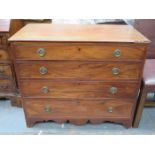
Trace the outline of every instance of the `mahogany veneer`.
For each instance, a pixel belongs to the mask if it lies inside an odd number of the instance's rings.
[[[26,118],[27,126],[30,127],[35,123],[39,121],[45,121],[52,120],[61,123],[68,121],[75,124],[79,125],[87,123],[88,121],[92,123],[113,122],[122,124],[128,128],[132,126],[133,118],[137,101],[138,94],[140,86],[144,61],[149,40],[142,35],[131,26],[123,25],[72,25],[38,24],[29,24],[8,40],[11,42],[12,55],[22,98],[22,102]]]

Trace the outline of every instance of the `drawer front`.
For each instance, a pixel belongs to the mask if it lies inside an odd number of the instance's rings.
[[[45,78],[56,79],[54,78],[61,79],[70,79],[89,80],[118,80],[125,79],[136,80],[140,77],[141,69],[141,63],[100,63],[92,63],[72,62],[64,62],[60,63],[56,62],[36,62],[34,63],[26,63],[20,64],[22,63],[17,64],[17,66],[20,78]]]
[[[15,87],[13,81],[9,80],[4,79],[6,80],[0,79],[0,93],[10,93],[15,90]]]
[[[52,119],[53,118],[77,118],[75,119],[82,118],[114,118],[129,118],[131,115],[133,105],[133,101],[123,100],[77,100],[79,101],[73,100],[65,100],[47,99],[24,99],[24,106],[26,113],[28,117],[44,117]]]
[[[0,49],[0,61],[9,60],[9,56],[7,51]]]
[[[12,76],[11,66],[6,64],[0,64],[0,78],[11,78]]]
[[[56,98],[129,98],[133,98],[137,97],[138,87],[138,83],[134,82],[126,82],[125,84],[120,82],[92,82],[94,81],[88,82],[57,82],[53,81],[37,80],[39,81],[34,80],[30,81],[31,80],[25,80],[20,82],[21,87],[21,91],[24,97],[29,97]]]
[[[145,48],[141,46],[137,46],[127,45],[126,46],[117,44],[115,45],[65,45],[59,44],[61,45],[56,45],[50,46],[44,45],[28,46],[30,45],[20,46],[16,46],[15,49],[15,53],[16,59],[21,60],[94,60],[98,61],[105,60],[113,60],[117,61],[128,60],[141,60],[144,58],[145,52],[144,53]]]

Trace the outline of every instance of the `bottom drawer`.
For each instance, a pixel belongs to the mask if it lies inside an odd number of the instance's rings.
[[[0,79],[0,93],[11,93],[15,90],[15,86],[12,80],[2,79]]]
[[[108,100],[72,100],[44,99],[24,99],[24,108],[27,117],[36,117],[45,118],[46,120],[59,119],[61,118],[66,119],[76,119],[85,118],[89,119],[100,118],[130,118],[131,116],[132,111],[133,107],[133,101],[129,100],[121,100],[117,99],[113,100],[106,99]]]

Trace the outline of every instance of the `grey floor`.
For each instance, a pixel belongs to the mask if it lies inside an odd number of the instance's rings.
[[[145,108],[143,114],[142,119],[140,123],[139,128],[135,129],[134,128],[128,129],[126,129],[122,126],[117,124],[107,123],[96,125],[87,124],[82,126],[76,126],[71,124],[65,123],[67,124],[59,124],[52,122],[43,123],[39,123],[35,125],[31,128],[27,128],[25,122],[24,114],[22,108],[14,107],[10,106],[10,101],[0,101],[0,134],[32,134],[38,135],[47,134],[75,134],[103,134],[114,134],[118,135],[123,134],[127,135],[130,134],[134,135],[137,134],[155,134],[155,108]]]

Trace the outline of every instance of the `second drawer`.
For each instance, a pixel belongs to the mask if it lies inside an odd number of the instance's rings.
[[[97,62],[99,63],[91,62],[69,62],[71,61],[63,62],[59,62],[51,61],[49,62],[41,61],[39,62],[32,62],[26,63],[28,62],[21,63],[17,63],[17,67],[20,79],[21,78],[35,78],[58,79],[66,79],[87,80],[121,80],[121,79],[125,80],[129,79],[130,80],[136,80],[140,78],[142,63],[136,63],[132,62],[128,63],[124,63],[104,62]]]
[[[22,93],[24,97],[34,97],[61,98],[135,98],[137,95],[138,87],[138,83],[136,82],[126,82],[125,84],[120,82],[101,82],[85,81],[77,82],[79,81],[73,82],[65,82],[59,81],[61,82],[56,82],[48,80],[49,81],[41,80],[24,80],[20,82],[21,88]]]

